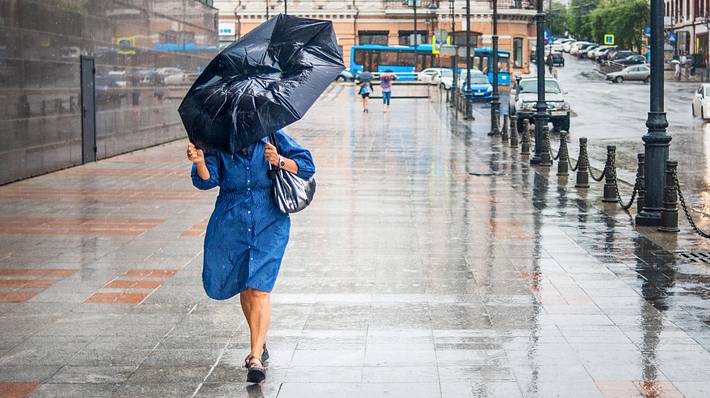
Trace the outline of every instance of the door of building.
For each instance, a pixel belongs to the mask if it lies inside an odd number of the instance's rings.
[[[80,60],[81,64],[81,98],[82,120],[82,162],[84,163],[96,161],[96,124],[95,101],[95,66],[94,59],[90,57],[81,56]]]

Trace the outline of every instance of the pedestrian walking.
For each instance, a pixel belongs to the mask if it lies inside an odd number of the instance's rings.
[[[397,77],[391,71],[387,71],[380,76],[380,84],[382,92],[383,102],[384,105],[383,112],[388,114],[390,105],[392,90],[393,82]]]
[[[547,65],[549,74],[552,75],[553,73],[554,62],[552,54],[550,52],[547,57],[545,63]]]
[[[372,89],[372,85],[370,81],[364,81],[366,82],[361,82],[359,85],[359,89],[358,94],[361,95],[363,103],[363,112],[368,113],[369,113],[368,105],[370,94],[371,96]]]
[[[310,152],[282,131],[276,131],[276,146],[265,137],[232,155],[219,152],[199,150],[190,142],[187,147],[187,156],[193,163],[191,174],[193,186],[202,190],[220,187],[215,207],[208,224],[204,244],[203,285],[209,297],[223,301],[239,294],[241,306],[249,328],[251,348],[243,364],[248,370],[247,381],[259,383],[265,379],[269,356],[266,344],[266,339],[271,313],[270,293],[273,289],[289,237],[290,219],[288,215],[280,211],[273,196],[273,180],[267,175],[271,168],[279,168],[305,179],[311,178],[315,172],[315,166]]]

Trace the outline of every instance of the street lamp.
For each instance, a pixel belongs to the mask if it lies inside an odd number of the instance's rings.
[[[493,76],[492,87],[492,93],[490,105],[491,105],[491,131],[487,134],[491,136],[497,135],[500,133],[498,128],[499,120],[499,108],[500,104],[499,100],[498,83],[498,42],[499,38],[497,32],[498,15],[497,12],[497,0],[492,0],[493,16],[492,55],[492,60],[493,68],[492,72]]]
[[[543,11],[543,4],[544,0],[537,0],[537,12],[535,16],[536,24],[536,58],[537,80],[537,97],[536,112],[534,116],[535,124],[535,140],[534,155],[530,160],[531,164],[539,164],[541,160],[542,147],[544,146],[543,128],[547,123],[547,108],[545,100],[545,79],[544,56],[544,23],[545,15]]]
[[[636,225],[653,226],[660,225],[664,186],[665,165],[669,154],[669,146],[671,139],[666,130],[668,123],[664,109],[664,71],[663,67],[664,59],[664,28],[663,24],[664,4],[663,0],[651,0],[651,53],[650,66],[651,70],[650,87],[650,109],[646,123],[648,130],[643,137],[645,157],[645,174],[646,194],[644,207],[636,216]]]
[[[466,0],[466,35],[465,33],[466,41],[466,64],[467,66],[465,88],[463,91],[465,98],[465,114],[464,118],[467,120],[473,120],[472,109],[472,99],[470,95],[470,87],[471,79],[470,72],[472,67],[471,52],[471,35],[470,0]]]

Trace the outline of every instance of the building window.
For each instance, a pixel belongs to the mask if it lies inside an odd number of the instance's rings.
[[[466,31],[457,31],[453,33],[454,44],[461,46],[466,46]],[[479,47],[478,42],[479,44],[479,38],[481,35],[481,33],[472,31],[470,35],[470,41],[471,47]]]
[[[388,45],[389,31],[358,31],[358,44],[371,44]]]
[[[399,33],[399,45],[403,45],[408,46],[414,45],[414,31],[409,31],[401,30],[397,33]],[[422,44],[427,43],[427,31],[418,30],[417,33],[418,40],[417,41],[418,44]]]
[[[513,66],[516,68],[523,68],[523,38],[513,38]]]

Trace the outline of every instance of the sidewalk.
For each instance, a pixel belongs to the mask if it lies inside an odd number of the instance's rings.
[[[705,397],[710,395],[710,334],[708,330],[707,265],[671,255],[630,227],[626,213],[602,208],[595,188],[586,193],[562,186],[553,172],[535,171],[508,149],[485,136],[485,117],[467,128],[438,100],[395,100],[391,113],[383,116],[379,101],[372,101],[370,114],[363,114],[350,85],[334,85],[308,114],[308,118],[287,130],[315,154],[319,190],[311,207],[293,217],[292,237],[273,296],[274,312],[268,343],[272,358],[266,384],[248,387],[242,366],[249,338],[237,300],[218,302],[207,299],[200,284],[202,236],[217,192],[199,192],[191,187],[182,141],[0,187],[0,397],[309,397]]]

